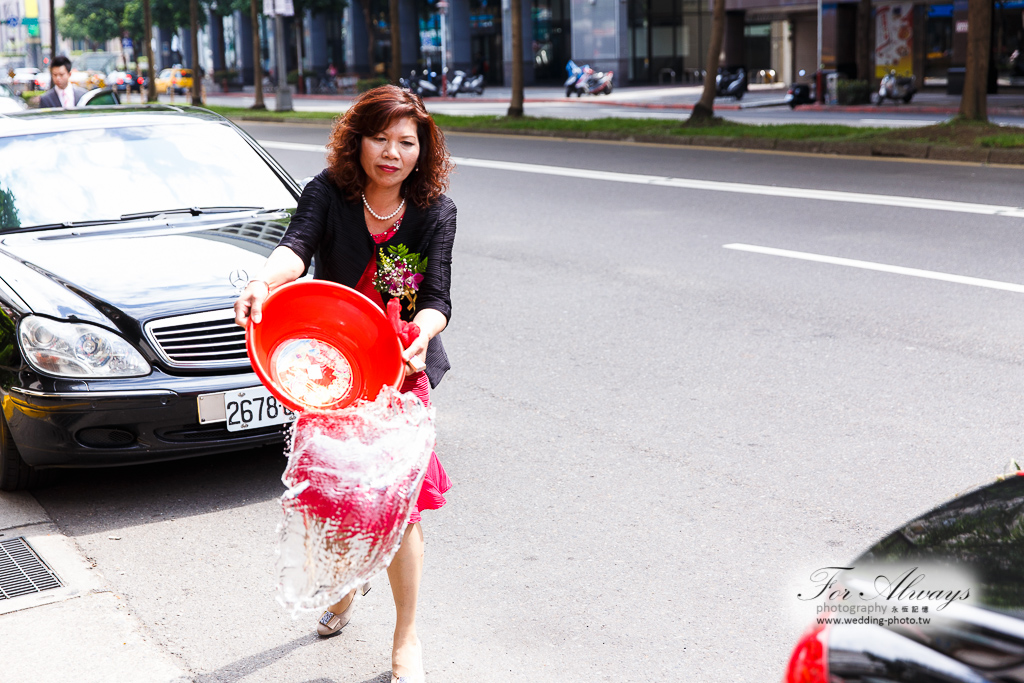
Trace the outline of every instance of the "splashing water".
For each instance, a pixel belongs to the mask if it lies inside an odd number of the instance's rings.
[[[304,611],[321,609],[340,600],[344,595],[388,566],[398,550],[434,446],[433,408],[429,409],[411,393],[402,394],[386,385],[374,401],[358,401],[347,409],[330,413],[305,413],[294,424],[292,447],[282,480],[288,488],[281,498],[285,518],[279,528],[278,565],[278,601],[297,617]]]

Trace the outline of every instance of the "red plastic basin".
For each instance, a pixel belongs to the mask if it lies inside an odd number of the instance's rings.
[[[263,383],[276,398],[293,410],[301,412],[323,412],[341,409],[359,398],[373,400],[384,385],[398,386],[405,376],[400,341],[382,310],[365,296],[346,286],[319,280],[288,283],[274,291],[264,302],[261,322],[255,325],[250,318],[246,333],[246,346],[252,366]]]

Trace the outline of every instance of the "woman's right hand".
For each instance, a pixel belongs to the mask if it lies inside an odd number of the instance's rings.
[[[255,324],[261,323],[263,304],[269,295],[270,287],[264,280],[254,280],[249,282],[234,305],[235,319],[236,324],[244,328],[248,325],[250,317]]]

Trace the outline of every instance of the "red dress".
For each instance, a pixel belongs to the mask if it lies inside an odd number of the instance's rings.
[[[412,525],[421,521],[420,511],[427,509],[438,509],[447,502],[443,496],[451,487],[451,483],[435,452],[432,452],[416,503],[408,522]],[[380,292],[376,290],[373,283],[376,273],[376,258],[371,258],[355,289],[369,298],[384,311],[386,305]],[[401,393],[412,391],[426,406],[430,407],[430,388],[426,373],[421,371],[407,377],[400,388]],[[393,226],[383,233],[371,236],[376,244],[384,244],[398,231],[401,223],[400,218]]]

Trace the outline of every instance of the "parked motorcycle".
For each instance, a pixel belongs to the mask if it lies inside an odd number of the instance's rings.
[[[895,70],[891,70],[890,73],[882,78],[880,85],[877,104],[882,105],[885,99],[901,100],[905,103],[910,103],[916,91],[914,76],[905,77],[897,76]]]
[[[473,75],[467,75],[463,70],[456,70],[448,86],[447,94],[452,97],[456,97],[460,93],[470,93],[482,95],[485,87],[484,78],[483,74]]]
[[[747,91],[748,87],[748,80],[746,72],[744,68],[740,67],[735,70],[720,68],[716,76],[716,96],[734,97],[736,100],[740,100]]]
[[[570,59],[566,66],[568,78],[565,84],[566,90],[566,98],[575,93],[579,98],[584,94],[598,95],[602,93],[608,95],[612,94],[614,71],[596,72],[588,65],[578,66]]]

